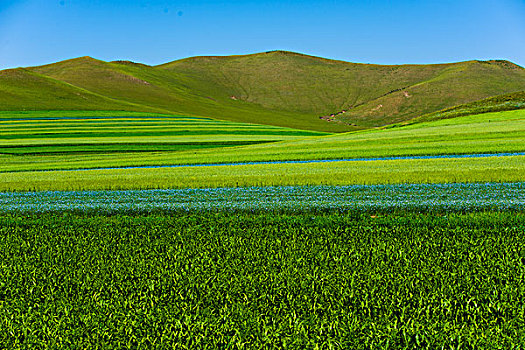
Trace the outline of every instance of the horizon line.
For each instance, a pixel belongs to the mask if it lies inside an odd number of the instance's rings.
[[[121,58],[123,59],[107,60],[99,59],[89,55],[79,56],[41,64],[24,66],[0,67],[0,71],[16,69],[21,69],[38,67],[51,65],[63,62],[82,59],[91,59],[102,62],[111,63],[127,62],[144,65],[150,67],[161,67],[176,62],[187,60],[202,58],[230,58],[256,56],[275,53],[292,54],[316,59],[353,64],[367,65],[384,66],[416,66],[439,65],[456,64],[470,62],[479,62],[504,61],[509,62],[523,68],[523,66],[505,58],[480,59],[476,58],[465,60],[443,62],[423,63],[404,63],[388,64],[365,62],[348,61],[341,59],[330,58],[301,52],[278,49],[275,50],[263,51],[251,53],[224,55],[199,55],[183,57],[158,64],[151,64],[135,60]]]

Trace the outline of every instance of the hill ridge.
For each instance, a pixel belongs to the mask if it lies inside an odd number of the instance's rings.
[[[353,62],[340,59],[333,59],[325,57],[290,51],[284,50],[269,50],[271,51],[266,51],[248,54],[224,55],[209,55],[193,56],[174,60],[156,65],[151,67],[164,67],[174,63],[194,60],[203,59],[219,59],[257,57],[274,54],[279,54],[283,55],[300,57],[336,63],[345,63],[351,65],[376,66],[383,67],[397,67],[420,66],[444,66],[462,64],[472,62],[488,62],[505,61],[520,67],[520,66],[510,61],[504,60],[493,60],[483,61],[474,59],[470,60],[454,62],[426,63],[412,63],[390,64],[381,64],[366,62]]]

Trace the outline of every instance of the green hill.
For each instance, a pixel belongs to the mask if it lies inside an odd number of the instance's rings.
[[[87,57],[83,57],[44,66],[28,68],[33,71],[83,88],[101,95],[110,96],[119,100],[131,101],[136,104],[155,107],[157,112],[164,112],[168,111],[188,115],[204,116],[239,122],[246,122],[324,131],[349,131],[348,126],[337,124],[331,125],[314,116],[306,116],[302,113],[298,113],[282,110],[273,110],[251,103],[246,103],[232,100],[225,87],[214,87],[212,83],[203,81],[187,73],[174,72],[158,67],[147,66],[124,61],[116,62],[106,62]]]
[[[194,57],[157,66],[149,66],[126,61],[106,62],[86,57],[16,71],[20,76],[14,80],[7,71],[0,73],[0,110],[43,109],[124,110],[131,111],[174,113],[211,117],[238,122],[246,122],[332,132],[350,131],[405,121],[432,112],[489,97],[523,90],[525,86],[525,69],[506,61],[472,61],[448,64],[391,66],[348,63],[281,51],[253,55],[216,57]]]
[[[230,96],[236,99],[260,105],[267,108],[327,117],[326,119],[364,127],[378,126],[409,119],[419,115],[506,92],[521,90],[525,87],[525,69],[506,61],[473,61],[448,64],[387,66],[341,62],[286,52],[278,51],[254,55],[222,57],[198,57],[173,62],[158,67],[182,74],[190,74],[201,80],[199,86],[213,87],[225,97]]]
[[[350,110],[337,119],[365,126],[380,126],[402,121],[425,114],[479,100],[504,93],[520,91],[525,88],[523,78],[525,69],[506,61],[470,61],[443,66],[434,77],[399,90],[394,90],[376,99],[371,100]]]
[[[153,110],[149,107],[140,107],[135,104],[123,101],[119,101],[94,93],[82,88],[34,72],[26,69],[20,68],[0,71],[0,110],[45,110],[49,109],[60,110],[87,109],[99,110],[100,109],[114,109],[112,110],[126,109],[133,110],[142,108],[145,110]]]
[[[525,91],[521,91],[514,93],[501,95],[461,105],[431,113],[412,119],[409,123],[417,123],[429,121],[454,118],[464,116],[486,113],[508,111],[520,109],[525,109]]]

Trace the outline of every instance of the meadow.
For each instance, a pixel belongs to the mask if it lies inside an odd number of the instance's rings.
[[[0,191],[49,191],[150,189],[238,187],[263,186],[329,185],[376,184],[476,182],[519,182],[524,180],[525,168],[525,156],[509,156],[485,158],[405,160],[340,162],[303,164],[271,164],[201,167],[182,167],[62,171],[12,172],[0,173]]]
[[[323,136],[319,133],[291,129],[209,120],[203,125],[183,122],[186,117],[182,117],[181,123],[170,126],[157,126],[159,134],[139,136],[123,128],[118,132],[118,126],[103,137],[102,131],[96,126],[72,137],[73,131],[60,135],[60,129],[40,132],[22,123],[18,129],[5,128],[0,136],[2,171],[38,170],[184,164],[293,160],[363,158],[398,156],[518,152],[525,152],[525,110],[483,114],[402,126]],[[197,149],[207,142],[212,143],[245,142],[250,143],[276,141],[287,141],[221,149]],[[195,143],[195,149],[185,152],[176,149],[174,145]],[[144,147],[139,158],[135,152],[124,152],[130,146]],[[115,151],[96,151],[99,144],[113,146]],[[88,122],[81,118],[76,127],[89,129]],[[13,126],[27,121],[8,120],[3,122]],[[173,152],[161,148],[165,142],[165,147],[174,146]],[[157,143],[161,145],[157,152],[148,147],[157,147]],[[41,112],[33,112],[33,118],[38,118]],[[4,118],[15,119],[9,113]],[[146,126],[136,133],[144,133]],[[85,147],[84,152],[74,147]],[[121,124],[116,118],[113,123]],[[112,118],[108,112],[108,119]]]

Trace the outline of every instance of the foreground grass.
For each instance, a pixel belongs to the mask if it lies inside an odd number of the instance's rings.
[[[387,184],[406,183],[492,182],[519,182],[525,180],[525,156],[509,156],[505,157],[450,159],[431,159],[340,162],[300,164],[269,164],[199,167],[91,170],[29,172],[20,172],[0,173],[0,191],[110,190],[131,189],[232,187],[266,186],[319,185]]]
[[[525,289],[524,285],[525,215],[515,213],[490,213],[431,215],[408,214],[392,216],[323,214],[231,213],[222,212],[190,213],[139,216],[61,215],[0,216],[0,343],[9,348],[75,347],[128,348],[344,348],[361,349],[382,348],[407,349],[520,348],[525,346]]]

